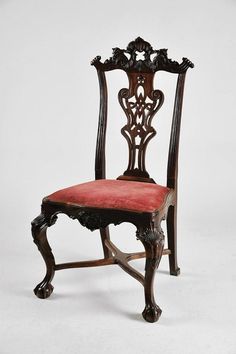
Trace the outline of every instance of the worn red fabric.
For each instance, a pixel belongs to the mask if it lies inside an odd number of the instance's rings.
[[[101,179],[80,184],[60,190],[50,195],[43,200],[74,205],[90,207],[114,209],[144,212],[153,212],[159,210],[164,203],[170,191],[169,188],[155,184],[131,181]]]

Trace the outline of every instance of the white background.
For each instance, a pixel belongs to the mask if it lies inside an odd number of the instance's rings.
[[[21,0],[1,0],[0,5],[0,82],[1,226],[0,353],[158,353],[192,354],[197,353],[236,354],[235,330],[236,326],[235,289],[236,276],[235,267],[236,255],[234,202],[235,198],[235,119],[236,35],[235,31],[236,5],[235,0],[199,1],[125,1]],[[50,299],[43,301],[34,296],[32,289],[44,276],[44,264],[31,238],[30,221],[39,214],[42,197],[58,189],[94,178],[94,158],[98,111],[98,87],[96,71],[89,63],[93,57],[100,54],[104,60],[110,56],[112,47],[123,47],[139,35],[157,48],[169,48],[169,57],[181,61],[182,56],[186,56],[195,63],[195,68],[188,71],[186,84],[180,152],[179,205],[179,261],[182,275],[176,278],[168,275],[167,257],[162,260],[155,285],[156,300],[164,312],[158,323],[149,324],[142,320],[141,313],[144,306],[143,291],[139,284],[117,267],[67,270],[57,273],[53,282],[55,289]],[[98,232],[92,233],[62,216],[48,234],[58,261],[71,261],[102,256]],[[108,75],[112,90],[108,130],[108,178],[115,178],[126,169],[127,146],[119,131],[126,121],[116,98],[117,90],[127,85],[125,75],[119,72]],[[166,103],[154,120],[158,135],[151,143],[147,163],[153,177],[160,183],[165,183],[166,146],[171,114],[169,92],[173,95],[170,76],[160,74],[155,84],[166,93]],[[127,225],[112,228],[112,239],[123,249],[142,249],[135,239],[134,227]],[[143,270],[143,261],[136,261],[137,269]]]

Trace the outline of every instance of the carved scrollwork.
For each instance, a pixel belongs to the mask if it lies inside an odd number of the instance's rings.
[[[41,214],[37,217],[31,222],[32,230],[40,229],[41,228],[45,225],[46,226],[47,224],[45,216],[42,214]]]
[[[103,63],[99,60],[102,58],[98,56],[90,63],[101,70],[106,71],[117,69],[121,69],[127,72],[134,72],[153,73],[157,71],[162,70],[174,73],[184,73],[189,67],[193,68],[193,63],[186,58],[183,58],[180,64],[176,61],[169,59],[167,53],[167,49],[154,50],[151,45],[140,37],[138,37],[133,41],[129,43],[126,49],[113,48],[113,55]],[[143,59],[138,58],[140,53],[144,54],[143,55]]]
[[[96,229],[104,228],[110,224],[111,223],[117,225],[122,222],[122,220],[118,221],[120,220],[115,221],[110,218],[104,213],[102,214],[94,212],[95,211],[91,212],[83,210],[74,210],[73,212],[69,214],[69,217],[73,219],[77,219],[80,223],[83,226],[87,228],[91,231],[98,230]]]
[[[91,65],[96,65],[96,63],[99,63],[101,59],[101,56],[97,56],[91,61]]]
[[[52,226],[56,222],[57,218],[57,215],[54,214],[52,215],[47,216],[47,217],[42,213],[32,221],[31,225],[32,227],[32,231],[33,235],[36,235],[39,233],[41,229]],[[34,238],[34,242],[37,243],[37,239],[36,236]]]

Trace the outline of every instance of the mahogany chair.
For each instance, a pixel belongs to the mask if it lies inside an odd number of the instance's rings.
[[[100,61],[101,57],[97,56],[91,63],[97,70],[100,88],[100,105],[95,164],[95,180],[60,190],[48,196],[43,199],[41,214],[32,221],[32,233],[34,241],[42,255],[46,264],[46,274],[42,282],[38,284],[34,290],[36,296],[43,299],[48,298],[53,290],[52,281],[55,271],[68,268],[90,267],[117,264],[144,286],[145,300],[145,307],[142,314],[145,320],[149,322],[157,321],[162,312],[155,302],[153,290],[154,275],[163,254],[167,254],[169,258],[170,274],[177,276],[180,272],[177,262],[176,239],[177,178],[178,174],[178,154],[181,116],[185,77],[187,69],[194,66],[187,58],[183,58],[181,64],[168,58],[166,49],[154,50],[149,43],[139,37],[128,44],[127,49],[114,48],[112,57],[103,63]],[[152,125],[153,117],[163,104],[164,96],[162,92],[153,88],[153,81],[155,73],[160,70],[173,73],[178,75],[170,140],[167,173],[167,186],[158,185],[149,175],[145,167],[145,156],[147,145],[156,133]],[[118,69],[125,71],[128,77],[129,87],[120,89],[118,96],[120,104],[127,118],[127,123],[120,131],[128,142],[129,154],[128,166],[125,172],[115,180],[106,179],[105,170],[105,148],[107,117],[107,88],[105,72]],[[104,255],[103,259],[57,264],[56,263],[46,235],[47,228],[56,223],[58,213],[64,213],[92,231],[99,229]],[[137,227],[136,236],[143,244],[145,252],[127,253],[121,252],[110,240],[108,225],[113,224],[117,225],[123,222],[130,222]],[[129,265],[130,260],[146,257],[144,276]],[[167,220],[168,249],[164,249],[164,235],[160,225],[162,220]],[[143,59],[137,59],[138,54],[143,55]]]

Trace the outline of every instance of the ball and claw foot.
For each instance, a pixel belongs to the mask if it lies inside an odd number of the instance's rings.
[[[43,283],[38,284],[34,290],[35,295],[39,298],[44,299],[48,298],[52,293],[54,288],[51,283],[47,283],[43,282]]]
[[[142,313],[143,318],[148,322],[152,323],[157,322],[160,316],[161,316],[162,310],[155,304],[154,306],[149,305],[145,307],[144,311]]]
[[[180,274],[180,268],[175,268],[177,269],[170,270],[170,275],[177,276],[181,275]]]

